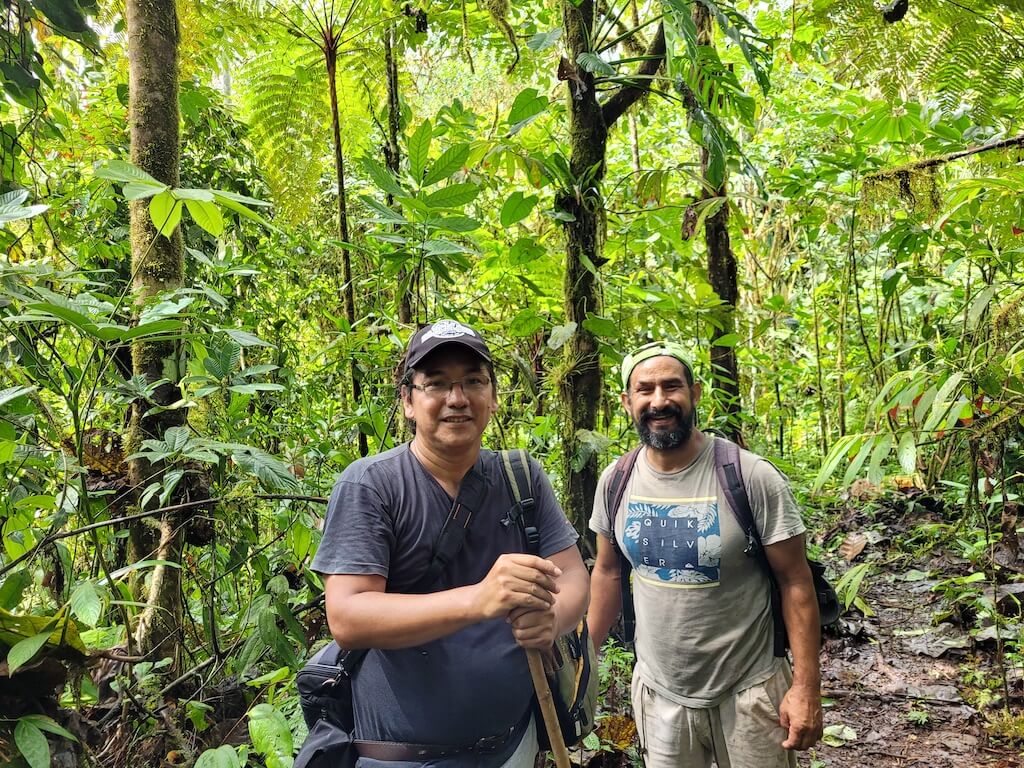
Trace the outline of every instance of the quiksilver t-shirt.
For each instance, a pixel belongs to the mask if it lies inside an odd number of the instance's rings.
[[[647,448],[642,449],[629,479],[616,520],[614,536],[633,567],[633,593],[636,618],[636,675],[646,685],[678,703],[691,707],[714,707],[732,693],[768,679],[778,667],[773,652],[769,583],[756,560],[744,553],[747,541],[717,481],[714,462],[713,435],[706,435],[702,449],[689,466],[672,473],[657,472],[647,461]],[[786,478],[766,460],[741,450],[741,466],[752,510],[764,544],[772,544],[803,533],[804,526]],[[612,538],[604,493],[614,464],[604,471],[598,484],[590,526],[597,534]]]

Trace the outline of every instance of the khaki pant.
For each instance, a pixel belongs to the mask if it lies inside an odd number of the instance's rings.
[[[796,753],[780,747],[788,732],[779,725],[779,706],[792,681],[791,671],[788,664],[783,664],[775,675],[765,682],[734,694],[717,706],[709,709],[692,709],[669,700],[641,683],[634,674],[632,689],[632,703],[646,768],[711,768],[714,760],[719,768],[796,768]]]
[[[506,762],[500,768],[533,768],[539,748],[537,733],[537,728],[535,719],[531,717],[531,721],[523,738],[516,750]]]

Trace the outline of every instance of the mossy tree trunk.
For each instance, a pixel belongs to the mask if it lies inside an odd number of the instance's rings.
[[[735,313],[739,295],[736,258],[731,248],[728,228],[729,209],[726,201],[716,213],[705,220],[705,237],[707,252],[707,271],[709,283],[723,303],[716,315],[716,321],[711,330],[710,353],[712,384],[718,398],[726,413],[725,433],[736,442],[743,444],[740,419],[741,406],[737,360],[734,345],[716,346],[717,339],[735,333],[736,322]],[[692,13],[697,32],[698,45],[714,46],[713,23],[709,10],[702,3],[694,3]],[[707,148],[701,148],[701,174],[710,188],[703,193],[708,197],[728,197],[727,176],[717,185],[708,177],[711,155]]]
[[[568,55],[568,67],[575,70],[568,82],[572,188],[558,190],[556,208],[572,215],[573,220],[565,222],[566,260],[564,291],[567,321],[576,323],[576,331],[565,347],[566,364],[560,382],[560,394],[567,412],[563,427],[563,459],[566,482],[564,505],[566,513],[578,530],[584,533],[593,502],[598,476],[598,457],[590,454],[583,463],[576,460],[587,452],[579,437],[581,430],[594,431],[602,398],[603,382],[597,338],[583,325],[587,317],[600,312],[601,298],[598,269],[603,265],[604,211],[601,186],[605,173],[605,159],[609,128],[646,92],[645,77],[656,73],[664,57],[664,31],[660,25],[647,51],[649,58],[640,65],[636,82],[618,88],[604,103],[598,101],[593,75],[574,64],[579,54],[589,50],[595,27],[595,3],[591,0],[562,0],[563,32]]]
[[[131,162],[165,184],[179,186],[178,19],[174,0],[126,0],[129,62],[129,113]],[[156,531],[140,527],[130,533],[134,559],[158,559],[170,565],[159,565],[152,571],[145,608],[135,631],[139,652],[158,658],[172,656],[174,669],[180,663],[182,615],[180,567],[183,545],[182,522],[176,513],[162,515]],[[184,271],[182,237],[179,228],[169,238],[159,235],[149,216],[147,200],[132,202],[130,207],[133,292],[136,305],[141,307],[152,297],[182,286]],[[154,393],[153,399],[164,406],[180,400],[180,350],[177,342],[135,341],[132,348],[133,371],[151,382],[167,379]],[[133,405],[126,443],[129,453],[137,449],[143,439],[160,439],[168,428],[183,424],[183,410],[176,409],[145,417],[149,404],[137,400]],[[164,468],[136,458],[129,465],[130,480],[137,493],[163,478]]]

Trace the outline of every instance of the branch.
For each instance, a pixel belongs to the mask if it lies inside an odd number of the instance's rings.
[[[917,161],[896,168],[873,172],[864,176],[864,180],[876,180],[890,176],[897,171],[915,171],[924,170],[948,163],[966,157],[990,151],[1014,147],[1024,147],[1024,134],[1009,138],[995,140],[967,149]]]
[[[605,125],[609,127],[631,107],[648,89],[636,83],[622,86],[601,106]],[[641,77],[650,77],[657,72],[664,60],[666,47],[665,40],[664,23],[659,23],[655,36],[645,54],[650,58],[642,62],[637,69],[636,76]]]
[[[1,577],[21,562],[32,557],[41,550],[59,540],[75,536],[104,527],[116,525],[165,513],[212,505],[229,499],[222,497],[195,501],[159,508],[148,511],[97,522],[71,530],[49,534],[37,543],[34,547],[0,568]],[[266,500],[293,500],[324,504],[329,500],[323,497],[287,494],[253,494],[254,498]]]
[[[639,24],[635,25],[638,29],[630,30],[621,19],[621,14],[615,15],[606,0],[598,0],[597,9],[605,17],[612,20],[612,26],[618,31],[622,44],[631,53],[638,55],[642,54],[649,44],[639,31]]]

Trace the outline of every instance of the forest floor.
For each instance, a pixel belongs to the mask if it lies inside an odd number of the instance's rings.
[[[981,639],[967,634],[972,622],[971,601],[992,594],[992,586],[971,581],[968,561],[925,543],[908,554],[906,540],[931,514],[918,504],[900,509],[874,509],[869,518],[846,517],[840,534],[866,533],[870,543],[860,559],[877,552],[876,566],[859,591],[874,616],[845,618],[826,635],[822,656],[822,687],[827,706],[825,712],[826,740],[812,752],[800,756],[800,768],[981,768],[1024,767],[1024,677],[1019,656],[1000,666],[994,628],[981,632]],[[1000,606],[1004,613],[1020,612],[1020,604],[1012,595],[1017,584],[1000,587]],[[1002,705],[1008,700],[1010,715]],[[1020,616],[1008,620],[1015,625]]]

